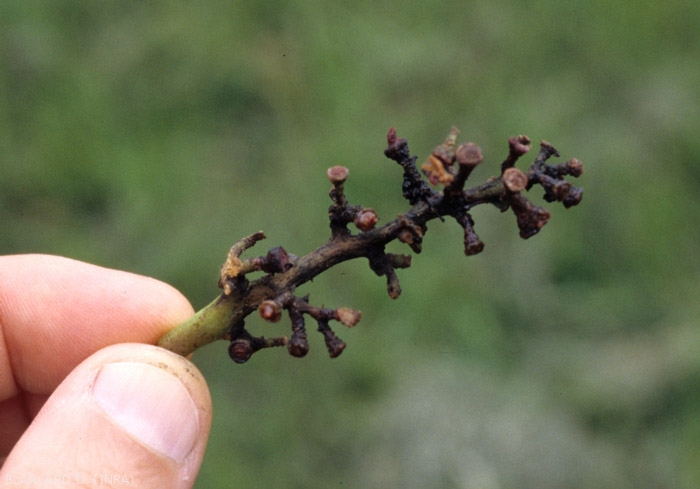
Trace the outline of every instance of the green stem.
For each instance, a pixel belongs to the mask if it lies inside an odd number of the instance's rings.
[[[226,296],[222,294],[209,304],[165,334],[159,339],[157,345],[184,356],[189,355],[200,347],[212,342],[223,338],[227,333],[231,324],[236,324],[238,316],[242,313],[241,302],[237,296]]]

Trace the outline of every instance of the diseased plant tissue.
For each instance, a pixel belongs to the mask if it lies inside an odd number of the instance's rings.
[[[402,194],[411,206],[407,211],[378,228],[379,215],[372,209],[349,204],[343,190],[350,171],[346,167],[335,166],[328,169],[327,176],[331,182],[329,215],[331,235],[328,241],[305,256],[296,257],[280,246],[272,248],[263,256],[242,259],[243,253],[265,237],[262,231],[246,237],[232,246],[220,272],[219,286],[224,290],[214,301],[161,338],[158,344],[184,356],[215,340],[229,340],[229,356],[237,363],[245,363],[255,352],[268,347],[285,346],[291,355],[301,358],[308,353],[307,320],[313,320],[324,339],[331,358],[339,356],[347,346],[330,327],[333,320],[351,328],[360,321],[360,311],[344,307],[333,309],[312,306],[308,296],[299,296],[296,289],[326,270],[344,261],[362,257],[367,259],[372,272],[386,278],[388,295],[395,300],[401,293],[397,271],[411,266],[412,255],[388,253],[384,247],[395,239],[405,244],[415,253],[420,253],[428,222],[435,219],[453,218],[464,230],[464,251],[467,256],[482,252],[484,245],[476,233],[470,210],[477,205],[492,204],[504,212],[510,209],[514,214],[521,238],[527,239],[537,234],[551,217],[547,210],[530,202],[524,193],[538,186],[542,188],[546,202],[561,202],[567,208],[577,205],[582,200],[582,189],[573,186],[565,177],[580,177],[584,168],[575,157],[563,163],[549,164],[549,160],[560,155],[549,142],[543,141],[533,163],[524,171],[515,167],[516,162],[531,149],[531,140],[524,135],[508,139],[509,153],[502,163],[500,175],[474,187],[464,188],[473,169],[484,160],[481,149],[474,143],[457,144],[458,130],[453,127],[443,143],[436,147],[419,170],[405,140],[392,127],[387,136],[386,157],[398,163],[403,170]],[[291,335],[271,338],[255,337],[247,331],[244,320],[256,310],[265,321],[278,322],[286,314],[291,324]],[[253,280],[249,275],[260,271],[263,275]],[[357,231],[349,229],[351,223]]]

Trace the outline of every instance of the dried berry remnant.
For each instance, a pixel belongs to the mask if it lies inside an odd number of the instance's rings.
[[[284,248],[280,246],[271,249],[268,253],[265,258],[260,259],[260,270],[269,273],[281,273],[286,271],[293,266],[291,259]]]
[[[362,209],[358,211],[353,220],[355,226],[362,231],[369,231],[375,227],[379,219],[376,213],[373,209]]]
[[[542,140],[540,143],[540,153],[539,153],[535,163],[543,163],[550,158],[554,156],[559,158],[560,154],[547,140]]]
[[[292,337],[287,345],[290,355],[299,358],[305,357],[309,350],[309,345],[307,339],[307,335],[305,327],[305,322],[303,316],[299,310],[291,306],[288,310],[292,326]]]
[[[406,139],[402,138],[398,138],[396,129],[392,126],[387,133],[387,143],[388,147],[385,151],[385,155],[389,158],[394,160],[408,158],[410,157],[407,144]]]
[[[455,154],[456,160],[460,165],[472,168],[483,162],[484,158],[483,153],[480,147],[474,143],[468,142],[460,145]]]
[[[581,162],[574,158],[563,164],[555,165],[549,165],[545,162],[553,156],[559,156],[559,152],[547,141],[542,141],[540,147],[540,151],[535,161],[532,165],[529,172],[531,182],[535,182],[541,185],[545,189],[544,199],[548,202],[553,202],[558,201],[563,203],[565,208],[569,208],[580,203],[582,198],[582,189],[575,187],[569,182],[563,179],[564,176],[569,175],[577,177],[583,173]]]
[[[347,168],[340,166],[336,166],[328,169],[327,174],[333,185],[329,194],[333,203],[329,208],[330,225],[333,237],[346,237],[351,234],[346,225],[352,222],[360,229],[364,231],[371,229],[379,219],[372,209],[365,209],[360,206],[350,206],[344,193],[344,184],[349,174]]]
[[[581,162],[576,158],[572,158],[564,164],[555,166],[557,170],[558,176],[570,175],[576,178],[580,177],[583,173],[583,166]]]
[[[402,291],[400,286],[398,277],[395,271],[396,268],[406,268],[410,267],[412,258],[410,255],[400,255],[389,253],[385,253],[383,245],[382,247],[377,247],[368,252],[367,256],[371,270],[378,276],[385,276],[387,281],[387,292],[392,299],[398,298]]]
[[[281,305],[277,302],[273,300],[264,300],[257,309],[260,315],[264,320],[275,323],[281,319],[282,314],[282,310]]]
[[[505,170],[502,177],[505,187],[511,192],[518,192],[525,189],[528,185],[529,181],[527,175],[520,170],[514,167],[510,167]]]
[[[239,363],[244,363],[249,360],[253,353],[253,348],[250,341],[246,339],[239,339],[231,342],[228,349],[229,355],[234,362]]]
[[[349,174],[349,170],[345,167],[341,166],[332,166],[327,171],[327,175],[332,184],[337,187],[342,185],[347,179]]]
[[[337,358],[343,351],[347,346],[345,342],[338,338],[329,326],[327,321],[318,321],[318,331],[323,334],[327,349],[331,358]]]
[[[247,362],[254,353],[262,349],[267,348],[283,346],[288,342],[285,337],[266,339],[263,337],[254,337],[243,328],[237,331],[236,337],[232,337],[228,349],[228,354],[233,361],[240,364]]]
[[[482,252],[485,246],[473,229],[474,223],[473,219],[469,213],[465,212],[462,214],[455,216],[457,222],[461,225],[464,230],[464,251],[465,255],[469,256],[478,254]]]
[[[509,153],[507,157],[503,162],[501,167],[503,173],[508,168],[513,167],[519,158],[529,152],[531,141],[529,137],[522,135],[515,137],[508,138],[509,148]]]
[[[386,277],[388,295],[395,300],[401,293],[398,270],[410,268],[412,256],[386,252],[387,245],[395,241],[405,244],[415,253],[421,253],[428,221],[454,219],[464,231],[464,254],[470,256],[480,253],[485,245],[476,233],[471,211],[476,205],[491,204],[501,211],[512,210],[522,239],[536,235],[551,218],[550,212],[532,203],[525,195],[535,187],[542,187],[546,202],[560,202],[566,207],[577,205],[582,200],[582,191],[565,179],[583,174],[582,164],[575,157],[563,163],[550,164],[549,160],[560,155],[549,142],[542,141],[539,152],[529,168],[517,169],[516,164],[530,149],[531,139],[524,135],[508,138],[508,154],[501,164],[501,174],[478,185],[465,187],[474,168],[485,160],[482,150],[474,143],[457,143],[459,131],[453,127],[443,142],[433,150],[423,170],[434,184],[443,186],[442,191],[431,188],[416,165],[417,158],[410,153],[407,141],[392,128],[387,135],[386,155],[403,169],[402,194],[411,207],[391,221],[378,226],[378,215],[373,209],[349,203],[344,191],[350,172],[343,166],[332,166],[326,174],[332,185],[328,213],[331,231],[330,240],[299,259],[278,245],[263,256],[242,259],[243,253],[265,237],[262,232],[252,234],[233,245],[220,272],[219,283],[223,293],[191,318],[164,335],[157,344],[186,356],[200,346],[219,339],[231,341],[227,352],[236,363],[245,363],[255,352],[271,347],[286,346],[290,355],[297,357],[306,357],[312,343],[307,336],[306,322],[310,319],[316,322],[330,356],[334,359],[345,350],[346,344],[333,333],[330,323],[334,320],[350,328],[360,322],[361,312],[347,307],[331,308],[313,306],[307,297],[296,296],[298,288],[338,263],[358,258],[366,258],[375,275]],[[269,338],[250,335],[245,326],[245,318],[256,310],[264,321],[278,323],[286,313],[291,324],[291,335]],[[250,278],[254,273],[263,274],[257,278]]]
[[[402,188],[404,198],[408,200],[411,205],[415,205],[419,202],[428,200],[434,193],[422,178],[415,165],[417,158],[411,156],[406,139],[397,137],[396,131],[392,126],[387,136],[388,147],[384,152],[386,157],[396,162],[404,168],[404,174]]]
[[[579,188],[573,187],[569,191],[567,195],[563,198],[562,202],[565,208],[569,208],[577,205],[581,202],[583,195],[583,190]]]
[[[463,143],[456,149],[455,158],[459,166],[457,172],[456,178],[448,190],[452,196],[459,195],[463,189],[465,184],[471,173],[483,160],[484,158],[481,148],[477,145],[473,143]]]
[[[538,233],[541,229],[549,220],[551,216],[550,212],[538,206],[533,205],[528,199],[519,194],[514,194],[511,198],[511,207],[516,215],[517,223],[522,238],[526,239],[531,237]]]

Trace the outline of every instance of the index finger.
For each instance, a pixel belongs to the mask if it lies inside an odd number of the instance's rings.
[[[44,255],[15,255],[0,257],[0,403],[22,391],[32,394],[49,394],[76,365],[96,351],[111,344],[130,342],[155,344],[160,336],[193,313],[191,305],[176,289],[158,280],[126,272],[109,269],[61,257]]]

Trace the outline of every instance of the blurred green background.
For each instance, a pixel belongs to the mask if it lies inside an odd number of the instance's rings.
[[[328,238],[326,167],[338,164],[351,168],[347,191],[350,202],[375,208],[385,223],[407,207],[400,195],[400,169],[382,156],[387,128],[395,126],[421,161],[455,124],[464,140],[478,141],[487,157],[471,179],[476,184],[496,173],[507,150],[507,137],[522,133],[552,142],[565,159],[576,156],[585,164],[583,203],[572,210],[550,205],[552,222],[532,240],[520,241],[512,214],[479,207],[473,214],[486,251],[472,258],[462,256],[462,230],[452,222],[433,222],[412,268],[399,273],[404,292],[396,302],[387,297],[383,278],[376,278],[363,261],[338,266],[302,289],[315,304],[361,308],[364,320],[353,330],[335,329],[349,346],[339,359],[328,360],[320,335],[310,333],[311,353],[301,361],[279,350],[261,352],[243,367],[229,361],[223,341],[200,350],[193,359],[210,382],[215,409],[211,441],[196,488],[291,488],[694,488],[700,486],[700,299],[698,288],[700,149],[700,3],[688,1],[403,1],[129,2],[37,1],[0,2],[0,252],[5,253],[52,253],[156,277],[181,289],[197,309],[217,295],[217,271],[231,243],[262,228],[269,237],[256,252],[281,244],[291,253],[305,254]],[[286,327],[249,320],[251,331],[267,336],[287,334]]]

